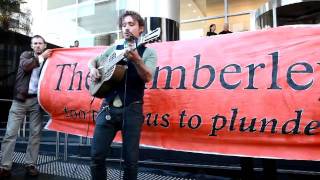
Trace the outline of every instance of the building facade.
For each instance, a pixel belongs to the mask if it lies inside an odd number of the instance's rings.
[[[110,45],[117,39],[121,38],[119,29],[117,25],[117,21],[120,13],[126,9],[138,11],[145,19],[147,23],[146,32],[160,26],[163,32],[161,39],[165,41],[172,40],[182,40],[199,38],[205,36],[211,24],[216,24],[216,34],[222,30],[225,23],[229,24],[229,31],[236,32],[250,31],[263,28],[289,24],[302,23],[313,24],[319,22],[318,18],[319,6],[319,0],[45,0],[41,1],[35,0],[28,0],[26,5],[32,10],[33,22],[32,30],[33,34],[41,34],[50,42],[63,47],[68,47],[72,45],[75,40],[79,40],[81,47],[104,45]],[[310,20],[309,16],[316,17]],[[299,21],[292,21],[298,18]]]
[[[256,13],[256,23],[258,28],[262,28],[282,26],[286,25],[307,24],[320,24],[320,0],[271,0],[266,3],[259,8]]]
[[[165,36],[163,40],[180,40],[197,38],[205,36],[211,23],[215,23],[217,27],[217,32],[221,31],[224,23],[229,23],[231,31],[236,32],[254,30],[256,26],[255,15],[257,9],[268,1],[266,0],[62,0],[46,0],[42,1],[34,0],[29,0],[27,4],[32,11],[33,21],[32,30],[33,34],[41,34],[50,42],[65,47],[69,47],[75,40],[79,40],[81,47],[104,45],[109,45],[120,37],[119,29],[117,25],[117,21],[120,13],[125,9],[135,10],[145,17],[149,29],[157,25],[162,27]]]

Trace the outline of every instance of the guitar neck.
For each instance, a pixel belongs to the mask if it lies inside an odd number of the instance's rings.
[[[112,66],[116,65],[116,64],[125,58],[124,53],[123,51],[122,53],[117,56],[118,57],[111,59],[113,60],[109,61],[109,65]],[[132,51],[136,50],[136,49],[142,45],[144,45],[142,43],[138,45],[136,45],[138,46],[130,50]]]
[[[110,60],[108,64],[111,66],[113,66],[117,64],[119,62],[125,58],[124,53],[122,53],[119,55],[115,58],[114,57],[111,61]]]

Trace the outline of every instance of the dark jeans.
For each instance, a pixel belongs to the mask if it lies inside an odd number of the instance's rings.
[[[123,179],[127,180],[132,179],[137,179],[138,160],[139,152],[139,145],[141,128],[143,123],[142,103],[133,103],[124,108],[106,107],[102,108],[97,117],[95,130],[93,139],[93,143],[91,149],[91,175],[93,180],[103,180],[107,178],[105,160],[110,149],[110,146],[118,130],[122,130],[122,139],[123,141],[122,154],[124,161],[123,167],[124,173]],[[111,115],[111,119],[109,120],[105,117],[109,114]],[[123,123],[123,114],[125,110],[124,119],[124,126]]]

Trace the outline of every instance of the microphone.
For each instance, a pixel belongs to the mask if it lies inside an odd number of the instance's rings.
[[[135,42],[137,38],[135,37],[133,33],[132,34],[128,28],[127,30],[126,28],[125,33],[129,35],[129,38],[128,36],[127,40],[133,42],[131,41]]]
[[[138,38],[134,36],[135,35],[131,32],[129,31],[131,30],[127,29],[126,28],[125,33],[129,36],[125,39],[129,42],[126,45],[128,46],[124,47],[130,51],[136,48],[137,46],[137,44]],[[126,63],[128,62],[128,58],[126,56],[122,61]],[[125,68],[126,69],[129,67]]]

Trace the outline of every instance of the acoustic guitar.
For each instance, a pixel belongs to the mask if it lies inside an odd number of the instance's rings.
[[[123,52],[117,54],[115,51],[110,54],[106,59],[103,59],[98,62],[97,63],[97,69],[98,69],[101,76],[98,80],[94,81],[91,81],[91,83],[89,87],[89,91],[91,95],[95,97],[102,98],[108,93],[120,82],[121,82],[124,77],[126,69],[126,66],[122,65],[118,65],[116,64],[125,58],[124,54],[125,50],[121,51]],[[161,31],[160,28],[158,28],[141,37],[135,48],[129,50],[134,50],[138,47],[157,40],[160,36]]]

